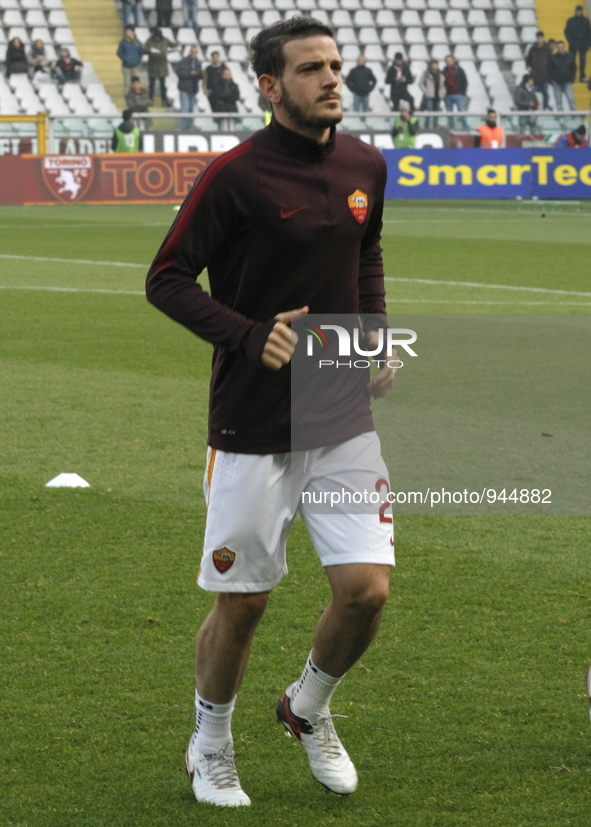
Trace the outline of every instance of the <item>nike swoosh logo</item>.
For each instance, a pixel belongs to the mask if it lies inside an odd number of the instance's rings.
[[[296,213],[302,210],[307,208],[307,204],[305,206],[288,211],[281,207],[280,214],[280,219],[287,219]]]

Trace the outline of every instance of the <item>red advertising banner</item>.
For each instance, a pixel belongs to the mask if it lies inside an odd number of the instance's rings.
[[[16,156],[9,155],[0,157],[0,204],[32,205],[71,204],[77,203],[98,204],[130,203],[135,204],[162,203],[180,203],[189,192],[196,178],[218,153],[205,153],[177,154],[157,153],[152,155],[139,154]]]

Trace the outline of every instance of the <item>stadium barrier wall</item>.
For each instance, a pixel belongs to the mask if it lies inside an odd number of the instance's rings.
[[[463,199],[469,198],[490,199],[519,198],[560,199],[591,199],[591,148],[575,149],[471,149],[383,150],[388,168],[386,198]]]
[[[0,157],[0,205],[42,205],[84,203],[91,204],[110,204],[127,203],[140,204],[181,202],[189,191],[196,177],[218,153],[162,154],[148,155],[143,154],[71,155],[25,155]]]

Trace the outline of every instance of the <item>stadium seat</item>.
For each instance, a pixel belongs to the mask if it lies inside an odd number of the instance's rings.
[[[406,6],[408,9],[421,11],[427,8],[426,0],[406,0]]]
[[[472,0],[472,8],[479,10],[490,10],[493,8],[491,0]]]
[[[330,21],[329,19],[328,12],[323,9],[317,9],[314,13],[314,18],[326,24],[326,25],[330,25]]]
[[[353,23],[356,28],[369,27],[374,27],[374,19],[372,14],[369,10],[363,9],[354,12]]]
[[[70,28],[68,27],[59,27],[54,30],[54,42],[59,45],[63,45],[68,48],[76,42]]]
[[[360,51],[358,44],[346,44],[339,48],[343,61],[349,61],[347,62],[355,63],[359,55]]]
[[[49,26],[53,28],[58,27],[68,27],[69,23],[66,12],[62,10],[54,10],[49,11],[48,18],[48,22]]]
[[[517,43],[513,44],[504,44],[502,52],[502,56],[505,61],[511,62],[517,60],[521,60],[522,56],[521,47]]]
[[[341,45],[350,44],[357,44],[357,38],[354,29],[352,28],[343,27],[336,30],[336,38],[337,44]]]
[[[351,11],[355,11],[362,8],[361,0],[341,0],[341,7],[347,10]]]
[[[537,26],[524,26],[521,30],[520,35],[520,39],[522,43],[527,44],[533,44],[536,39]]]
[[[405,35],[405,39],[406,43],[411,44],[425,44],[425,37],[422,28],[416,27],[411,27],[406,29]]]
[[[431,49],[431,58],[439,61],[444,60],[446,56],[451,52],[449,46],[446,42],[445,44],[434,44]]]
[[[341,27],[350,27],[353,25],[350,13],[346,10],[340,9],[333,12],[331,18],[332,25],[336,28]]]
[[[537,26],[537,21],[535,11],[528,9],[520,9],[517,13],[517,26]]]
[[[231,27],[238,27],[238,19],[235,12],[232,10],[224,10],[219,12],[218,17],[217,23],[218,27],[222,28]]]
[[[261,25],[256,27],[251,27],[246,30],[244,38],[245,42],[249,43],[262,29]],[[240,45],[238,42],[232,45]]]
[[[535,0],[515,0],[515,4],[518,9],[535,9]]]
[[[46,19],[43,11],[34,9],[32,10],[28,10],[25,15],[25,19],[27,27],[32,27],[37,26],[46,27],[47,25]]]
[[[294,0],[274,0],[276,8],[281,11],[286,12],[291,12],[290,16],[297,13],[297,8],[296,8]]]
[[[223,30],[222,35],[222,41],[224,45],[239,44],[244,44],[244,39],[240,27],[228,27]]]
[[[388,9],[384,9],[378,11],[376,15],[376,25],[381,28],[386,27],[391,27],[396,26],[396,21],[395,16],[392,10]]]
[[[502,26],[515,26],[515,20],[513,16],[512,11],[508,9],[497,9],[494,14],[494,25],[501,27]]]
[[[217,44],[219,41],[219,36],[216,28],[209,28],[207,27],[200,30],[199,40],[202,45],[208,45]]]
[[[59,9],[63,9],[63,4],[62,0],[42,0],[43,7],[48,10]]]
[[[392,10],[400,10],[404,8],[403,0],[384,0],[384,8]]]
[[[492,43],[487,44],[481,44],[477,46],[476,52],[476,56],[479,61],[490,60],[496,60],[496,54],[495,49]]]
[[[492,35],[490,30],[488,26],[480,26],[474,28],[472,34],[472,40],[474,44],[481,43],[492,43]]]
[[[500,68],[497,61],[493,59],[494,60],[485,60],[481,62],[480,67],[480,74],[485,78],[489,78],[493,76],[502,77]]]
[[[44,42],[45,47],[52,43],[52,38],[49,29],[41,27],[33,27],[30,33],[31,41],[33,42],[40,39]]]
[[[3,11],[9,9],[20,9],[19,3],[15,0],[0,0],[0,10]]]
[[[197,45],[197,38],[194,31],[190,26],[185,28],[179,28],[177,31],[177,42],[182,45]]]
[[[275,10],[273,5],[272,0],[253,0],[253,8],[259,11],[266,12],[264,11]]]
[[[252,9],[240,11],[239,21],[241,28],[256,27],[261,27],[261,22],[260,17],[257,11]]]
[[[378,11],[382,9],[383,5],[382,0],[364,0],[363,4],[365,9],[372,11]]]
[[[425,44],[418,43],[410,45],[408,52],[409,59],[415,60],[428,61],[429,57],[429,53],[427,48]]]
[[[240,62],[242,63],[248,61],[248,51],[245,45],[241,44],[234,44],[229,47],[228,55],[231,60]]]
[[[3,26],[6,28],[11,27],[15,27],[24,26],[25,22],[21,13],[20,9],[10,9],[5,11],[3,17]]]
[[[208,0],[208,6],[211,12],[212,11],[218,12],[223,10],[227,10],[229,7],[227,0]]]
[[[498,39],[501,44],[514,43],[519,43],[519,37],[516,28],[513,26],[504,26],[499,28],[498,33]]]
[[[281,15],[277,10],[273,9],[269,9],[262,12],[262,22],[263,26],[267,27],[281,20]]]
[[[364,55],[367,61],[378,61],[382,64],[385,60],[385,56],[382,47],[376,43],[368,44],[365,50]]]
[[[452,9],[469,10],[470,8],[469,0],[450,0],[450,8]]]
[[[427,43],[432,44],[446,44],[448,41],[446,33],[444,27],[432,27],[427,30],[427,36],[426,34]]]
[[[20,39],[23,44],[28,45],[30,42],[29,36],[26,29],[23,27],[16,26],[9,29],[7,33],[7,38],[9,42],[16,37]]]
[[[400,22],[401,26],[406,27],[414,27],[422,25],[418,12],[416,10],[412,10],[407,9],[402,12],[400,18]]]
[[[493,4],[495,9],[513,9],[513,0],[493,0]]]
[[[20,0],[21,9],[26,10],[36,9],[41,9],[42,7],[40,0]]]
[[[439,27],[443,26],[443,19],[439,10],[426,10],[423,15],[423,26],[430,27],[434,26]]]
[[[437,9],[445,12],[448,8],[448,0],[427,0],[428,4],[428,8],[433,9]]]
[[[337,0],[319,0],[319,8],[328,11],[333,11],[339,8]]]
[[[469,43],[463,43],[457,45],[454,50],[454,57],[457,61],[468,60],[472,61],[475,59],[472,47]]]
[[[363,45],[378,44],[380,43],[379,35],[377,29],[374,27],[364,27],[359,30],[358,37],[359,43]]]
[[[484,11],[476,9],[471,9],[468,13],[467,17],[467,21],[468,25],[473,27],[487,25],[487,19]]]
[[[450,31],[449,39],[452,44],[468,44],[471,42],[467,27],[453,27]]]
[[[197,23],[199,28],[208,27],[214,26],[213,18],[210,11],[206,10],[198,10],[197,15]]]
[[[448,27],[461,26],[465,26],[466,24],[464,13],[462,10],[452,9],[445,13],[445,25]]]

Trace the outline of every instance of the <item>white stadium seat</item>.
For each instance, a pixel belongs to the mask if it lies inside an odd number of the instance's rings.
[[[490,30],[488,26],[480,26],[474,28],[472,34],[472,39],[473,43],[492,43],[492,35]]]
[[[61,10],[51,10],[48,15],[48,20],[49,26],[54,28],[60,26],[69,26],[69,22],[65,11]]]
[[[43,11],[34,9],[26,12],[25,17],[26,24],[28,27],[39,26],[46,27],[47,23]]]
[[[262,22],[263,26],[267,27],[281,20],[281,15],[277,10],[273,9],[266,10],[262,12]]]
[[[493,4],[496,9],[513,9],[513,0],[493,0]]]
[[[239,16],[239,22],[241,27],[246,28],[256,26],[261,27],[261,22],[260,17],[257,11],[252,9],[248,9],[241,12]]]
[[[45,46],[52,42],[52,38],[49,29],[41,27],[35,27],[31,29],[30,37],[32,42],[33,42],[39,39],[43,41]]]
[[[410,59],[417,61],[428,61],[429,57],[429,53],[425,44],[418,44],[412,44],[409,48],[408,55]]]
[[[450,42],[454,44],[468,44],[471,42],[467,27],[453,27],[450,31]]]
[[[448,10],[448,0],[428,0],[428,7],[431,9],[437,9],[443,11]]]
[[[403,0],[384,0],[384,8],[392,10],[400,10],[404,8]]]
[[[218,27],[223,28],[230,27],[234,27],[238,26],[238,19],[235,12],[232,10],[225,10],[219,12],[217,23]]]
[[[447,43],[448,41],[444,27],[433,27],[428,29],[426,39],[429,44],[440,44]]]
[[[498,39],[501,44],[514,43],[519,43],[519,37],[516,28],[513,26],[504,26],[498,29]]]
[[[396,26],[396,21],[395,16],[392,10],[388,9],[384,9],[377,12],[376,17],[376,25],[380,27],[389,27]]]
[[[505,61],[511,62],[517,60],[521,60],[522,56],[521,47],[517,43],[513,44],[507,44],[503,46],[502,56]]]
[[[54,30],[54,42],[59,45],[64,45],[68,47],[76,42],[70,28],[68,27],[59,27]]]
[[[213,18],[210,11],[200,9],[197,13],[197,25],[201,28],[206,27],[210,27],[214,25]]]
[[[18,26],[10,28],[7,33],[7,37],[8,41],[12,40],[16,37],[20,39],[23,44],[29,44],[30,42],[28,34],[26,28]]]
[[[512,11],[508,9],[497,9],[494,14],[494,24],[497,26],[515,26],[515,21]]]
[[[336,30],[336,38],[337,44],[357,44],[357,38],[355,32],[353,28],[342,27]]]
[[[432,26],[443,26],[443,19],[439,10],[426,10],[423,15],[423,26],[431,27]]]
[[[454,52],[454,57],[457,61],[468,60],[474,61],[474,55],[472,47],[469,43],[463,43],[456,46]]]
[[[467,18],[467,22],[469,26],[480,26],[487,25],[488,22],[484,11],[476,9],[471,9],[468,13]]]
[[[380,42],[379,36],[376,27],[364,27],[359,30],[358,36],[359,43],[363,45],[374,44],[379,44]]]
[[[431,58],[438,60],[444,60],[446,56],[450,53],[450,46],[446,43],[444,44],[434,44],[431,49]]]
[[[341,0],[341,6],[345,9],[351,11],[355,11],[362,8],[361,0]]]
[[[346,10],[339,9],[339,10],[333,12],[331,18],[332,25],[336,28],[344,26],[348,27],[352,26],[352,21],[350,13]]]
[[[406,6],[408,9],[419,10],[423,10],[427,8],[426,0],[406,0]]]
[[[490,60],[496,60],[496,54],[495,49],[492,43],[487,44],[481,44],[477,46],[476,52],[476,56],[479,61]]]
[[[374,19],[372,13],[365,9],[354,11],[353,22],[355,27],[359,28],[368,26],[373,27],[374,25]]]
[[[472,8],[480,10],[490,10],[493,8],[491,0],[472,0]]]
[[[405,35],[405,39],[407,43],[412,44],[421,44],[425,43],[425,37],[422,28],[417,27],[411,28],[406,29]]]
[[[465,16],[463,11],[455,9],[451,9],[445,13],[445,24],[447,27],[460,26],[465,26],[466,24]]]
[[[197,38],[194,31],[190,26],[185,28],[179,28],[177,32],[177,40],[179,44],[184,45],[197,45]]]
[[[223,30],[222,37],[222,41],[224,45],[239,44],[244,44],[244,39],[240,27],[228,27]]]
[[[422,24],[418,12],[415,10],[411,10],[406,9],[402,13],[400,17],[400,23],[403,27],[414,26],[421,26]]]
[[[402,40],[401,35],[399,31],[396,27],[389,27],[382,29],[381,34],[382,43],[386,45],[394,44],[398,45],[398,44],[402,45]]]
[[[517,25],[522,26],[537,26],[537,21],[535,11],[531,9],[520,9],[517,13]]]
[[[24,26],[25,22],[22,15],[20,10],[16,9],[10,9],[6,11],[5,10],[2,21],[5,28],[11,27],[15,27]]]
[[[521,42],[528,44],[528,43],[533,44],[536,39],[537,26],[524,26],[521,30]]]

